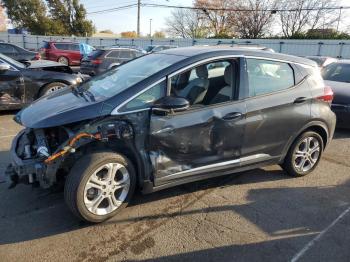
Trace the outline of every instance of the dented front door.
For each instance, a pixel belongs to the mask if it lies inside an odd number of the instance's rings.
[[[245,123],[245,115],[246,111],[244,102],[238,101],[218,105],[205,108],[189,110],[185,112],[172,114],[165,116],[158,116],[153,114],[151,117],[149,152],[155,173],[155,181],[156,185],[171,182],[183,178],[213,171],[217,171],[228,168],[234,168],[239,162],[238,160],[241,154],[241,148],[243,140]]]

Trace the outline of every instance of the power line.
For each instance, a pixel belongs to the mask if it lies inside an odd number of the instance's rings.
[[[132,8],[137,6],[138,4],[135,3],[135,4],[126,5],[113,8],[112,8],[101,10],[90,12],[86,13],[89,15],[94,14],[99,14],[111,12],[119,11]]]

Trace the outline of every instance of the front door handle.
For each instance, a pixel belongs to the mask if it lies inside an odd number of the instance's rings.
[[[303,103],[307,101],[307,97],[299,97],[294,100],[294,104],[298,104]]]
[[[238,112],[231,112],[233,113],[229,113],[225,115],[222,119],[226,121],[228,121],[238,119],[242,117],[243,116],[242,113]]]

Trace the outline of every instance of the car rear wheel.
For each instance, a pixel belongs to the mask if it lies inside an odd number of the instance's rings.
[[[317,166],[321,158],[323,152],[324,146],[322,137],[317,133],[312,131],[308,131],[299,136],[292,145],[288,153],[282,166],[285,171],[290,175],[296,177],[304,176],[312,172]]]
[[[136,183],[136,175],[132,164],[125,156],[110,152],[104,153],[101,152],[89,154],[78,160],[71,170],[66,180],[64,192],[66,203],[73,213],[81,219],[90,222],[96,223],[101,222],[115,215],[128,204],[134,192]]]
[[[49,84],[45,86],[44,86],[40,92],[39,97],[50,94],[59,90],[65,87],[67,87],[67,84],[60,82],[54,82]]]
[[[59,57],[57,61],[58,62],[65,65],[69,65],[69,61],[68,58],[61,56],[63,57]]]

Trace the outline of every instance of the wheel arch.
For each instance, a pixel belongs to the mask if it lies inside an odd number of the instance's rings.
[[[312,121],[306,125],[298,132],[293,136],[290,138],[283,151],[282,155],[280,159],[281,164],[284,160],[290,148],[293,143],[299,136],[305,132],[309,131],[313,131],[319,134],[322,138],[324,146],[324,148],[326,147],[330,139],[327,125],[324,122],[320,121]]]
[[[53,83],[57,83],[56,82],[65,84],[69,86],[70,85],[72,84],[68,81],[61,79],[55,80],[57,79],[54,79],[52,80],[51,81],[44,84],[39,88],[36,95],[36,99],[38,99],[39,98],[41,93],[44,88],[45,88],[49,85]]]

